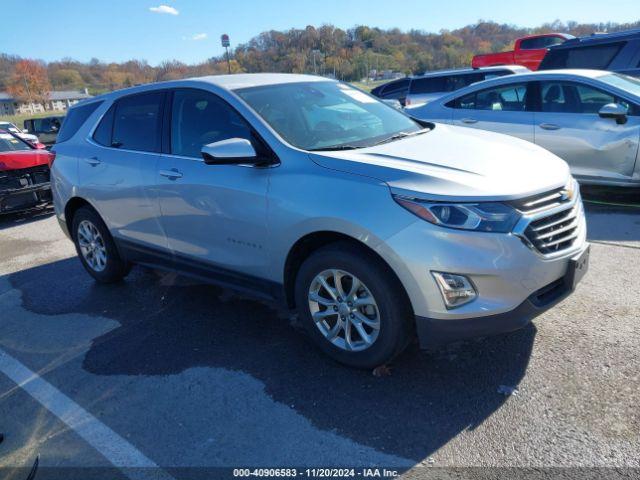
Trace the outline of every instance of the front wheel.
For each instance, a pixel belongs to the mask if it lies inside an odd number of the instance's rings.
[[[304,325],[314,342],[327,354],[341,363],[358,368],[372,368],[385,364],[405,348],[410,337],[412,313],[407,298],[398,281],[387,266],[377,257],[348,243],[337,243],[316,251],[303,263],[297,276],[296,289],[296,305]]]

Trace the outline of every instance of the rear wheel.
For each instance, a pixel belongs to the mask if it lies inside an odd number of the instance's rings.
[[[122,259],[106,226],[98,214],[92,209],[88,207],[81,207],[73,217],[72,235],[78,255],[84,267],[93,278],[102,283],[112,283],[122,280],[130,271],[130,264]]]
[[[347,365],[362,368],[372,368],[387,363],[405,348],[410,337],[411,310],[405,295],[396,278],[382,261],[373,255],[348,243],[336,243],[321,249],[311,255],[301,266],[296,283],[296,305],[304,325],[314,342],[327,354],[338,361]]]

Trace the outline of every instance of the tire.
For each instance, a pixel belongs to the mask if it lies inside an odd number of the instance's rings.
[[[342,364],[358,368],[374,368],[387,363],[404,350],[410,341],[413,322],[412,310],[405,292],[397,279],[388,266],[376,256],[348,242],[338,242],[322,248],[312,254],[303,262],[296,277],[295,300],[300,319],[315,344],[325,353]],[[346,298],[339,297],[337,303],[331,294],[323,285],[321,278],[332,288],[334,294],[341,294],[336,288],[336,273]],[[355,282],[362,287],[353,295],[349,296],[347,290],[352,290]],[[368,344],[355,323],[360,323],[366,336],[372,341]],[[348,321],[351,341],[346,342]],[[320,298],[323,303],[315,301]]]
[[[97,281],[101,283],[112,283],[120,281],[128,275],[132,266],[120,256],[112,237],[108,229],[98,214],[91,207],[80,207],[73,216],[72,229],[72,236],[78,256],[86,271]],[[91,248],[91,243],[87,248],[87,243],[93,233],[94,237],[93,255],[82,252]],[[98,250],[105,255],[97,255]]]

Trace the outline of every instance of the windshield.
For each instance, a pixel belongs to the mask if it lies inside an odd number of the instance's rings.
[[[8,122],[0,122],[0,129],[1,129],[17,134],[22,132],[13,124]]]
[[[23,151],[27,151],[32,149],[25,143],[11,135],[6,133],[0,133],[0,152]]]
[[[307,82],[262,86],[236,90],[237,94],[244,100],[275,130],[289,143],[299,148],[307,150],[329,150],[335,148],[359,148],[373,145],[401,133],[412,133],[422,130],[421,126],[399,111],[360,91],[345,84],[328,82]]]
[[[640,79],[626,75],[620,74],[610,74],[597,78],[607,84],[624,90],[640,98]]]

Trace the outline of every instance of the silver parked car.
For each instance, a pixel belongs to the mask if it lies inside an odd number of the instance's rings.
[[[409,110],[414,118],[464,126],[513,135],[541,146],[567,161],[573,174],[581,183],[588,184],[620,186],[640,186],[640,161],[638,161],[640,136],[640,79],[606,71],[590,70],[558,70],[532,73],[487,81],[467,88],[419,108]]]
[[[57,139],[52,175],[55,209],[61,227],[72,237],[84,268],[99,282],[115,282],[126,276],[133,262],[168,269],[282,302],[297,310],[313,341],[330,356],[351,366],[372,367],[385,363],[403,350],[416,330],[423,347],[431,348],[453,340],[514,330],[570,293],[585,272],[588,258],[585,223],[579,191],[565,162],[543,149],[508,136],[441,125],[421,124],[369,95],[340,82],[306,75],[259,74],[208,77],[135,87],[92,99],[71,108]]]
[[[428,103],[452,92],[481,81],[499,77],[530,72],[528,68],[516,65],[504,65],[500,66],[473,69],[469,68],[428,72],[421,76],[411,77],[404,102],[407,108],[411,108]],[[384,96],[386,89],[382,95]],[[371,92],[375,95],[375,91]]]

